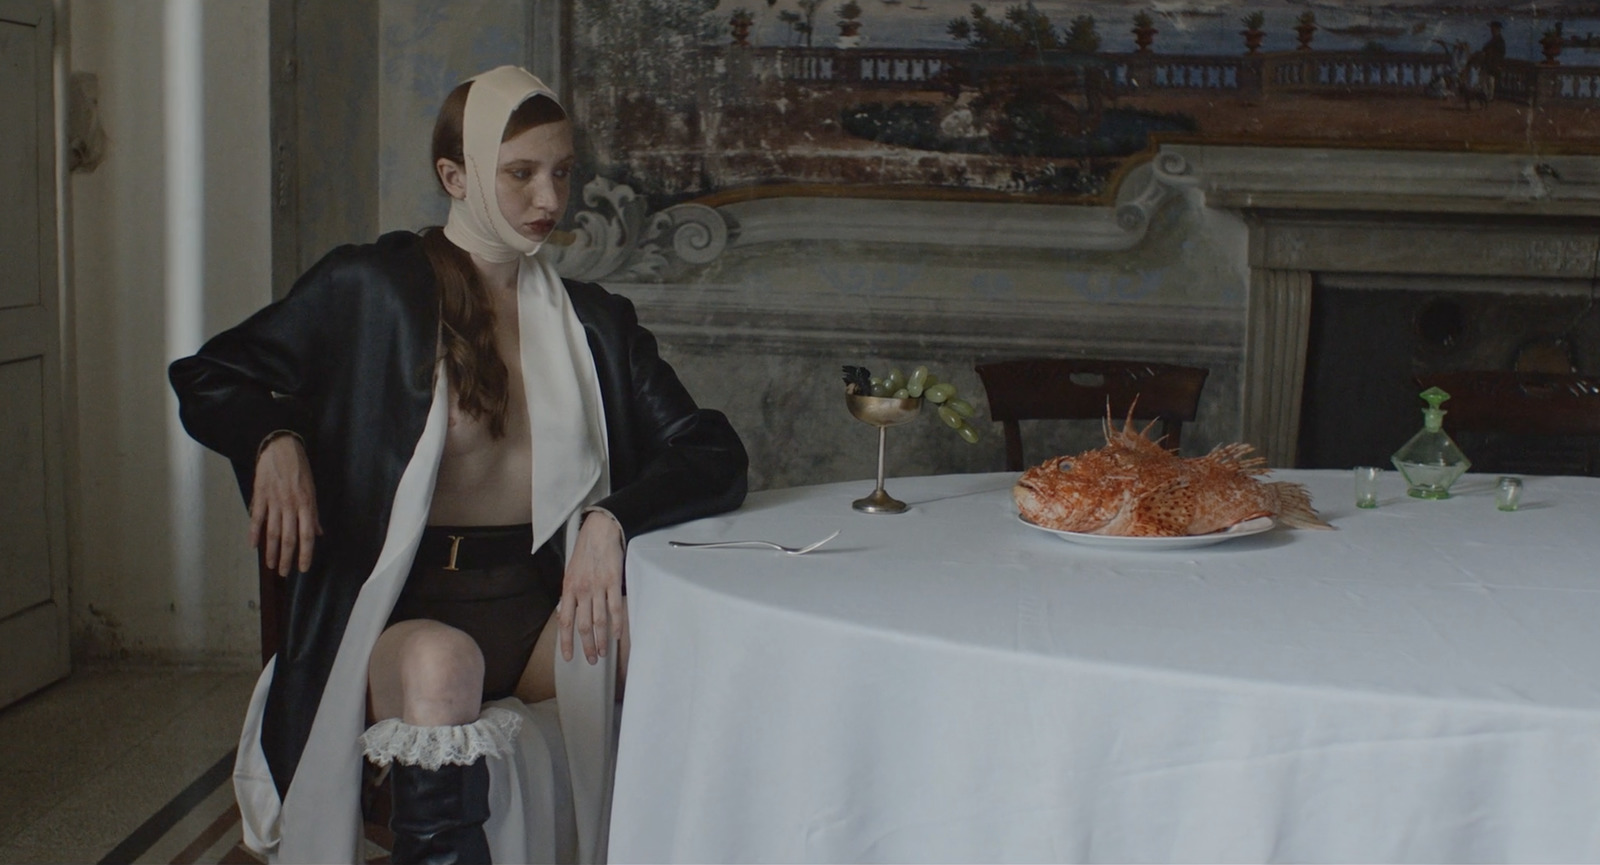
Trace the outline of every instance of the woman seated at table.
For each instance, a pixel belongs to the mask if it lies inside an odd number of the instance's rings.
[[[629,644],[621,574],[627,536],[738,506],[746,488],[746,453],[724,416],[695,406],[627,301],[594,285],[562,280],[537,252],[566,210],[574,153],[571,124],[549,89],[523,70],[503,66],[461,85],[443,103],[433,134],[433,165],[452,206],[444,229],[385,234],[373,244],[337,248],[302,277],[289,294],[170,367],[185,426],[198,441],[232,459],[251,508],[251,541],[287,581],[289,610],[284,648],[265,671],[249,710],[236,769],[236,786],[251,846],[293,861],[355,861],[362,754],[392,769],[394,861],[489,861],[490,761],[513,750],[521,715],[483,703],[512,696],[529,704],[556,696],[557,660],[573,661],[575,636],[588,663],[625,663]],[[562,694],[562,735],[572,750],[566,703],[581,696],[610,706],[611,693]]]

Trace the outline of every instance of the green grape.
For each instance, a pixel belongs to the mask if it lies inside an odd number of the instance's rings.
[[[906,384],[906,390],[911,397],[918,398],[922,396],[923,391],[926,386],[928,375],[928,370],[926,366],[918,366],[913,371]]]
[[[970,443],[976,443],[980,437],[978,431],[965,421],[975,414],[972,404],[957,397],[957,384],[941,381],[924,365],[918,365],[908,378],[900,369],[891,369],[886,377],[871,377],[864,368],[858,371],[870,381],[870,394],[875,397],[884,397],[896,399],[923,399],[937,406],[937,412],[942,422],[956,431],[961,438]]]

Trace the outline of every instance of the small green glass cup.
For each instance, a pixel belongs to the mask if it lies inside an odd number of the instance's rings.
[[[1355,503],[1358,508],[1369,509],[1378,507],[1378,491],[1383,472],[1383,468],[1372,466],[1358,466],[1352,470],[1354,489]]]
[[[1520,505],[1522,490],[1522,482],[1520,478],[1508,476],[1503,476],[1498,478],[1496,489],[1496,507],[1502,511],[1516,511]]]

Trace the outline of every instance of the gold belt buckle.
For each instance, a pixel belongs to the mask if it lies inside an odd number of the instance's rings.
[[[444,570],[455,571],[459,570],[456,563],[460,542],[464,540],[464,536],[449,535],[448,537],[452,542],[448,563],[444,566]]]

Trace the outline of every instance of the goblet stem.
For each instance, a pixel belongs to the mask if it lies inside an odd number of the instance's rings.
[[[886,493],[884,486],[885,482],[886,447],[886,427],[879,425],[878,456],[878,464],[876,486],[874,490],[869,496],[852,502],[852,507],[856,510],[869,513],[884,513],[895,514],[904,512],[908,507],[905,503],[895,499]]]
[[[875,493],[880,495],[884,493],[886,454],[886,435],[887,427],[879,427],[876,486]]]

